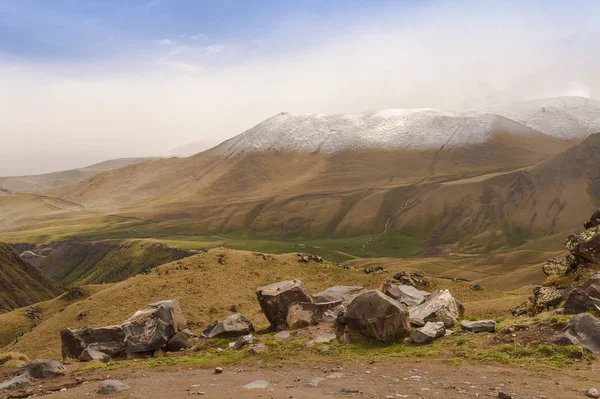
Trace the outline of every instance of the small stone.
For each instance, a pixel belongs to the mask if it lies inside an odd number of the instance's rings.
[[[336,335],[332,333],[322,333],[324,334],[319,334],[318,336],[311,340],[307,342],[307,345],[310,346],[321,343],[327,343],[332,341],[336,339]]]
[[[264,380],[257,380],[247,384],[242,387],[244,389],[267,389],[269,386],[269,382],[268,382]]]
[[[221,367],[216,367],[214,372],[216,373],[214,374],[219,374],[223,373],[224,369]]]
[[[600,392],[595,388],[589,388],[591,389],[587,390],[586,395],[590,398],[600,398]]]
[[[342,393],[360,393],[360,390],[355,388],[341,388],[340,391]]]
[[[498,394],[498,398],[501,399],[512,399],[512,396],[504,392],[499,392]]]
[[[231,347],[234,350],[239,350],[243,348],[245,346],[253,343],[254,338],[252,334],[250,334],[239,337]]]
[[[281,331],[274,335],[274,337],[275,339],[280,340],[284,340],[290,338],[290,333],[287,331]]]
[[[312,379],[308,384],[308,386],[313,387],[317,387],[321,381],[326,381],[326,378],[319,377]]]
[[[129,386],[117,380],[105,380],[100,384],[96,393],[99,394],[109,394],[123,391],[129,389]]]

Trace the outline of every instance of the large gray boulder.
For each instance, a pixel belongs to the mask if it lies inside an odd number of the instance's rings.
[[[21,373],[6,381],[0,383],[0,394],[6,393],[6,392],[22,388],[30,384],[33,380],[29,373]]]
[[[313,301],[316,303],[326,303],[330,302],[341,301],[344,306],[348,306],[351,301],[365,290],[362,286],[334,286],[327,289],[316,294],[312,295]]]
[[[464,308],[461,303],[452,296],[448,290],[442,290],[433,292],[425,303],[409,308],[410,318],[410,322],[418,326],[423,326],[427,322],[443,322],[446,328],[452,327],[464,313]]]
[[[287,324],[289,328],[293,329],[306,327],[310,325],[315,325],[324,322],[331,322],[337,319],[338,315],[345,310],[341,300],[323,303],[301,302],[291,305],[288,310],[287,320]]]
[[[430,296],[430,292],[423,291],[418,289],[413,286],[401,284],[395,282],[391,280],[385,280],[379,289],[386,295],[408,306],[421,304]]]
[[[32,361],[21,368],[21,373],[27,373],[34,379],[43,379],[61,376],[66,373],[66,368],[62,364],[57,361],[53,360],[38,359]]]
[[[125,350],[125,335],[121,326],[108,326],[108,327],[77,329],[66,328],[60,331],[61,343],[61,349],[63,358],[67,358],[78,359],[86,348],[93,349],[104,353],[113,358],[123,355]]]
[[[488,332],[493,334],[496,330],[496,322],[493,320],[487,320],[471,321],[463,320],[461,323],[461,329],[468,332],[475,333]]]
[[[186,322],[177,300],[174,299],[150,304],[148,309],[137,312],[122,324],[125,337],[126,353],[149,352],[161,348],[178,332],[186,329]]]
[[[600,322],[594,317],[589,314],[581,314],[574,317],[563,330],[556,334],[552,339],[552,343],[559,345],[580,345],[596,354],[600,354]]]
[[[307,293],[301,280],[292,280],[275,283],[267,286],[261,287],[256,290],[256,295],[259,303],[264,314],[271,326],[271,331],[283,330],[287,329],[287,320],[288,310],[291,305],[301,302],[312,302],[311,298]]]
[[[234,338],[254,332],[255,330],[251,322],[246,317],[239,313],[235,313],[224,320],[218,322],[212,330],[207,334],[208,338]]]
[[[410,338],[412,342],[419,344],[423,344],[431,342],[438,338],[442,337],[446,334],[446,329],[443,322],[428,322],[422,327],[417,329],[411,334]]]
[[[410,332],[408,312],[404,305],[376,290],[371,290],[363,293],[356,297],[350,304],[344,315],[344,322],[347,326],[375,339],[388,343],[396,341],[400,337],[407,336]]]

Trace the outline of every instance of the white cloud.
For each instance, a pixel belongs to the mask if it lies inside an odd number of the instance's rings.
[[[175,43],[170,39],[162,39],[160,40],[154,41],[158,44],[163,45],[171,45]]]

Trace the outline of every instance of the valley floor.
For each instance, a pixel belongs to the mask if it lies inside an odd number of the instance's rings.
[[[284,365],[270,364],[266,368],[258,363],[246,367],[236,366],[225,367],[223,374],[214,374],[212,370],[193,369],[176,367],[157,369],[123,369],[115,371],[99,371],[81,375],[79,383],[73,375],[42,383],[42,389],[58,389],[69,386],[66,391],[52,393],[47,397],[58,398],[83,398],[94,396],[100,381],[108,378],[117,379],[129,385],[130,389],[114,396],[118,397],[158,399],[179,398],[204,394],[208,398],[292,398],[296,399],[353,397],[370,398],[457,398],[498,397],[500,391],[519,399],[540,398],[586,398],[585,392],[577,390],[600,386],[597,364],[581,364],[557,371],[549,369],[533,372],[517,366],[482,363],[464,363],[458,366],[446,364],[436,359],[423,360],[406,358],[374,363],[337,364],[316,362],[302,365]],[[258,379],[270,383],[267,389],[244,389],[243,386]],[[317,378],[322,378],[315,388],[309,384]]]

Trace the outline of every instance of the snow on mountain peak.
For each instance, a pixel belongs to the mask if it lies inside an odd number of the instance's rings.
[[[279,113],[241,134],[217,146],[215,150],[222,155],[233,155],[254,151],[269,151],[333,152],[359,148],[404,149],[421,149],[484,143],[494,132],[509,132],[526,134],[538,131],[560,138],[582,138],[592,133],[600,132],[600,101],[576,97],[560,97],[551,99],[536,100],[509,105],[488,107],[468,112],[458,112],[435,109],[393,109],[373,111],[353,115],[331,114],[307,114]]]

